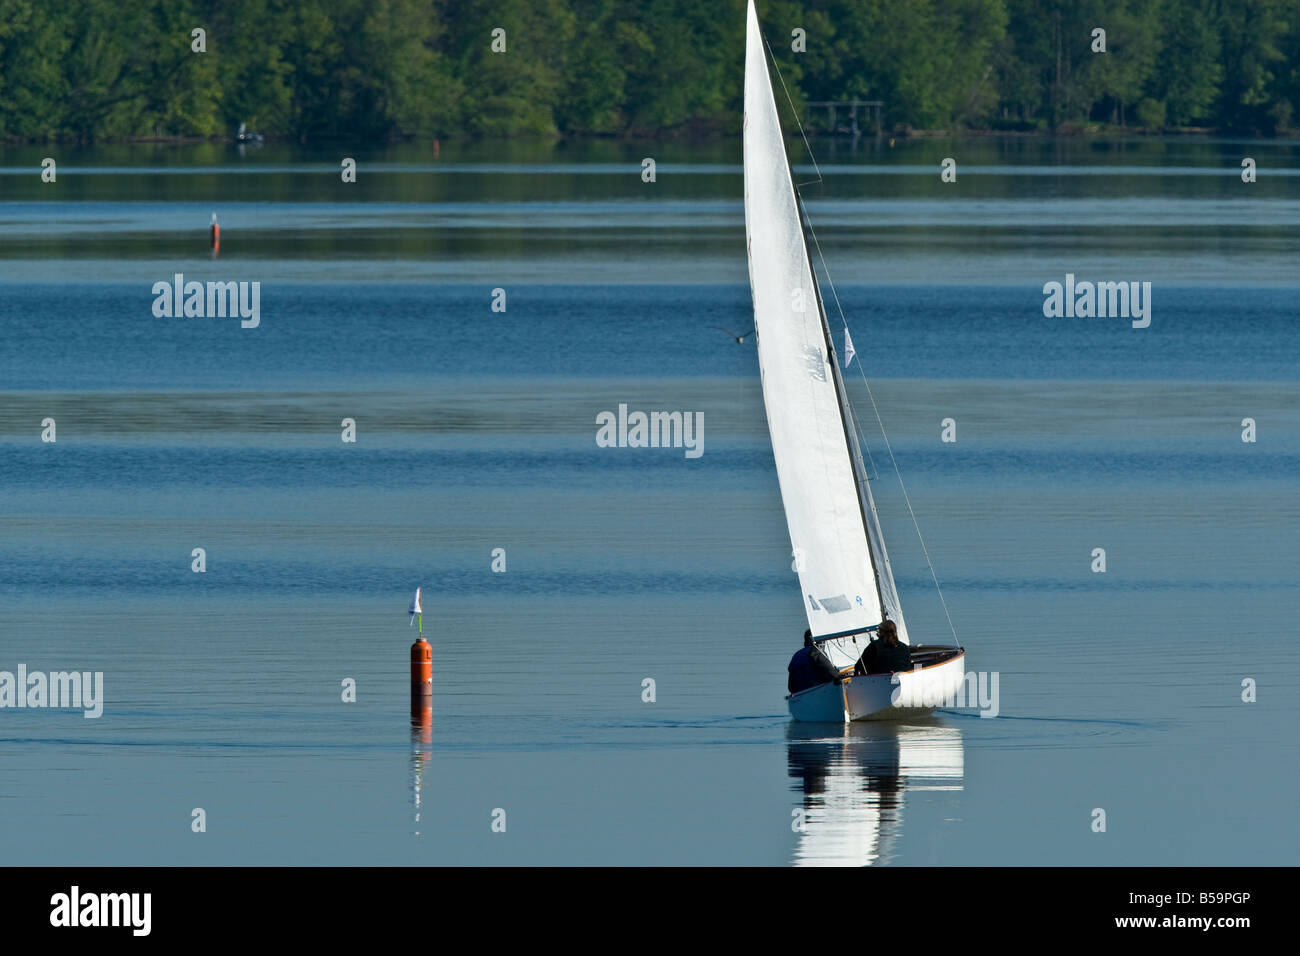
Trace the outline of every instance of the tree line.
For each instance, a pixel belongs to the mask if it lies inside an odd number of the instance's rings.
[[[471,136],[601,135],[632,136],[739,132],[743,76],[744,0],[74,0],[0,0],[0,138],[29,141],[228,136],[241,121],[271,137],[306,141]],[[773,56],[797,110],[809,101],[864,99],[883,101],[881,120],[887,128],[1058,130],[1081,127],[1200,128],[1268,135],[1292,133],[1300,122],[1300,0],[763,0],[758,9]]]

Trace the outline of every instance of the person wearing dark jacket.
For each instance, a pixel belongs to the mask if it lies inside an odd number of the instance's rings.
[[[878,638],[868,645],[855,666],[854,673],[859,675],[891,673],[912,670],[911,649],[898,638],[896,625],[891,621],[885,620],[878,626]]]
[[[840,673],[823,651],[812,641],[811,631],[805,631],[803,648],[794,654],[788,666],[788,690],[791,695],[806,689],[829,682],[839,683],[841,679]]]

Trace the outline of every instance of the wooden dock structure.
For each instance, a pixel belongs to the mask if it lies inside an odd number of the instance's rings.
[[[876,100],[846,100],[842,101],[810,101],[805,104],[808,109],[808,125],[811,126],[812,113],[813,109],[826,108],[828,121],[827,131],[834,133],[842,132],[851,134],[855,137],[862,135],[858,120],[858,111],[860,107],[871,112],[873,132],[877,136],[881,135],[881,109],[884,101]],[[848,110],[848,126],[837,126],[837,111]]]

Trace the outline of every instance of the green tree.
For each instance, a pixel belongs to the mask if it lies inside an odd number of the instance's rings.
[[[1222,78],[1220,33],[1215,24],[1211,0],[1166,0],[1163,12],[1167,30],[1154,74],[1148,85],[1151,98],[1163,103],[1166,121],[1173,126],[1209,121]]]
[[[1256,132],[1273,131],[1279,118],[1273,111],[1274,71],[1284,59],[1279,43],[1290,29],[1283,12],[1286,5],[1278,0],[1235,0],[1221,5],[1218,26],[1222,37],[1223,57],[1223,76],[1218,112],[1221,125],[1232,129]]]
[[[573,15],[564,0],[461,0],[438,7],[449,25],[443,41],[446,54],[465,87],[461,124],[465,132],[488,135],[553,134],[556,130],[555,111],[567,65],[566,54],[578,29]],[[492,52],[491,45],[495,29],[505,30],[505,52]]]
[[[66,63],[71,44],[69,16],[66,12],[51,15],[46,4],[28,0],[0,0],[0,135],[36,139],[50,138],[66,131],[65,119]]]

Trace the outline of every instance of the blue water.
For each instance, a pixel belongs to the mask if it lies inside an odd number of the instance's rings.
[[[847,375],[913,640],[953,640],[889,458],[894,454],[971,669],[1001,676],[998,717],[959,707],[912,725],[795,726],[784,713],[785,664],[804,626],[766,427],[752,337],[736,344],[752,316],[732,174],[693,184],[655,224],[665,258],[623,245],[645,229],[598,162],[585,200],[581,162],[538,179],[571,196],[573,223],[606,217],[599,240],[570,233],[527,269],[547,230],[517,205],[527,177],[485,162],[445,199],[475,251],[432,281],[422,251],[456,245],[413,210],[400,242],[384,232],[402,204],[386,184],[347,214],[387,250],[345,242],[317,246],[292,202],[264,196],[271,223],[249,248],[233,224],[214,263],[192,214],[206,197],[177,198],[185,177],[131,178],[129,161],[114,155],[44,222],[30,193],[0,207],[0,670],[103,671],[106,702],[96,721],[70,710],[0,708],[0,840],[7,860],[37,863],[1225,864],[1295,862],[1300,664],[1293,617],[1300,602],[1300,374],[1292,233],[1270,222],[1248,233],[1212,176],[1169,184],[1116,156],[1110,180],[1077,161],[1060,182],[1030,176],[1025,229],[1002,223],[988,276],[959,254],[1006,205],[908,198],[912,229],[957,213],[939,261],[898,246],[884,266],[865,251],[888,241],[860,192],[837,204],[830,162],[822,213],[840,233],[827,254],[871,394],[853,366]],[[1072,271],[1080,278],[1154,280],[1151,328],[1116,319],[1045,319],[1041,286]],[[189,278],[262,280],[261,326],[242,330],[237,319],[153,317],[151,285],[178,270]],[[619,407],[702,412],[704,451],[597,448],[596,414]],[[406,602],[419,585],[434,653],[434,725],[428,740],[408,727]],[[1122,241],[1089,211],[1083,179],[1142,198],[1130,225],[1172,223]],[[1224,262],[1254,260],[1238,279],[1174,282],[1190,235]],[[1059,219],[1060,257],[1044,260],[1038,238]],[[327,177],[283,186],[326,202]],[[343,418],[356,420],[357,443],[340,441]],[[507,289],[507,311],[490,310],[495,287]],[[40,441],[45,418],[57,421],[57,442]],[[939,440],[945,418],[956,420],[957,442]],[[193,809],[206,811],[207,832],[191,832]],[[1242,442],[1243,418],[1256,421],[1257,442]]]
[[[756,368],[751,348],[727,348],[726,328],[741,334],[752,327],[752,307],[746,285],[656,286],[551,285],[509,287],[506,312],[492,312],[492,286],[264,284],[261,299],[262,327],[245,330],[232,318],[154,318],[152,282],[173,278],[161,275],[135,284],[87,285],[10,284],[5,287],[5,310],[12,316],[41,316],[40,322],[14,322],[0,361],[0,380],[11,390],[136,390],[412,388],[432,378],[533,377],[629,378],[750,377]],[[839,298],[869,375],[892,378],[1089,379],[1292,382],[1300,376],[1300,329],[1295,288],[1154,288],[1151,327],[1134,330],[1125,318],[1044,318],[1042,285],[1022,287],[842,287]],[[1064,282],[1064,275],[1045,275],[1042,280]]]

